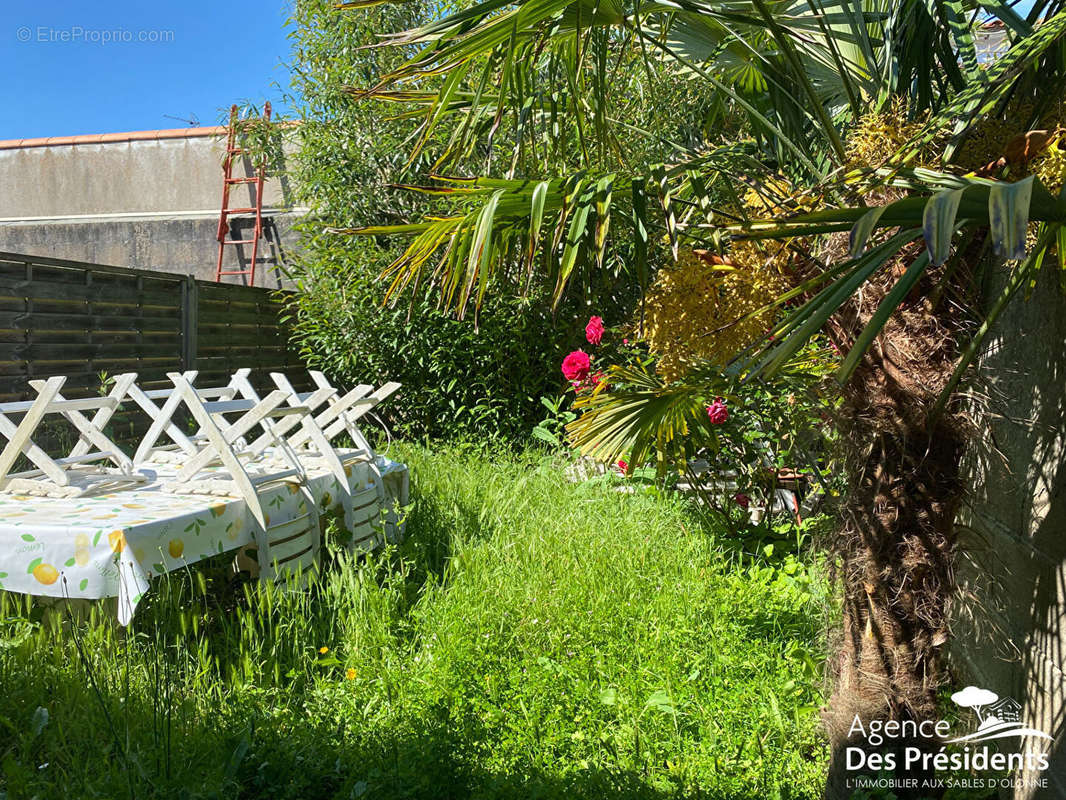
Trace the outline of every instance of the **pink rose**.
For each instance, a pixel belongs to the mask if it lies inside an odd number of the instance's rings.
[[[591,368],[591,360],[588,354],[580,350],[572,352],[565,357],[562,363],[562,372],[565,378],[572,383],[577,384],[583,383],[588,379]]]
[[[601,316],[592,316],[589,321],[585,329],[586,337],[588,342],[593,345],[600,345],[605,329]]]
[[[714,402],[707,407],[707,414],[711,424],[718,425],[725,423],[727,421],[729,414],[726,404],[720,396]]]
[[[742,508],[746,510],[749,509],[750,499],[745,493],[738,492],[734,497],[735,502]]]

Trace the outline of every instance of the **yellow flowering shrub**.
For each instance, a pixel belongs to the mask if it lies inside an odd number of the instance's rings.
[[[788,287],[781,270],[790,258],[780,242],[765,247],[752,242],[737,242],[727,255],[733,266],[713,265],[690,249],[681,249],[677,263],[660,269],[645,298],[643,337],[651,353],[657,356],[657,370],[667,381],[681,378],[699,361],[727,362],[741,350],[766,332],[775,319],[775,311],[769,310],[742,321],[738,320],[770,302]]]
[[[1066,180],[1066,129],[1059,127],[1053,131],[1051,140],[1046,149],[1037,156],[1030,165],[1030,169],[1050,192],[1056,195],[1061,191]]]
[[[880,167],[921,130],[924,120],[908,120],[904,101],[898,100],[884,111],[867,113],[860,117],[848,134],[844,144],[848,169]],[[917,160],[915,165],[931,166],[939,146],[932,145]]]
[[[763,181],[758,191],[753,187],[748,187],[742,197],[743,216],[756,218],[796,212],[814,210],[816,202],[810,195],[797,193],[786,179],[772,178]]]

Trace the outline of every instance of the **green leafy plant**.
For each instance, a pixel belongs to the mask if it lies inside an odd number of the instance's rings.
[[[590,3],[583,0],[501,3],[485,0],[395,32],[386,42],[409,57],[371,80],[369,95],[409,101],[422,127],[410,150],[412,159],[432,152],[432,166],[413,182],[442,202],[434,213],[399,221],[377,220],[354,231],[374,238],[390,232],[410,238],[388,267],[390,295],[431,293],[461,314],[482,305],[495,288],[514,292],[538,277],[560,307],[570,291],[616,272],[643,288],[659,257],[677,258],[681,246],[700,247],[727,259],[731,242],[772,239],[794,256],[793,286],[772,305],[797,301],[766,338],[739,355],[732,377],[747,381],[780,378],[814,337],[830,335],[844,354],[839,366],[848,452],[847,525],[837,542],[845,601],[841,691],[833,718],[850,719],[853,713],[932,715],[943,644],[950,638],[946,614],[953,536],[945,510],[957,507],[964,428],[953,412],[952,397],[989,329],[1042,268],[1066,252],[1063,198],[1028,171],[1032,149],[1057,127],[1066,84],[1066,10],[1058,0],[1037,0],[1023,16],[1009,3],[842,2]],[[666,460],[696,427],[701,404],[730,393],[719,371],[696,372],[675,386],[621,365],[607,376],[614,389],[593,394],[574,434],[584,452],[657,451]],[[634,82],[654,92],[654,68],[664,68],[714,96],[722,134],[684,143],[628,123],[618,106]],[[918,126],[879,160],[852,164],[847,139],[868,115],[902,107]],[[986,15],[1002,20],[1011,46],[993,64],[979,64],[973,26]],[[992,269],[1003,289],[981,314],[979,275]],[[989,125],[1017,127],[1023,147],[981,136]],[[764,210],[749,211],[738,195],[750,191],[764,198]],[[654,141],[660,159],[629,159]],[[922,600],[912,600],[914,573],[925,575]],[[892,664],[891,672],[868,679],[871,664]],[[982,165],[979,175],[958,163],[962,154]]]
[[[563,450],[567,449],[565,427],[577,418],[577,414],[565,408],[569,403],[569,397],[565,393],[555,398],[541,397],[540,402],[547,409],[548,415],[532,429],[533,437],[547,444],[552,450]]]
[[[265,108],[249,101],[236,104],[236,112],[228,111],[219,123],[235,130],[235,145],[243,151],[242,158],[248,159],[253,171],[262,168],[272,177],[281,177],[286,173],[287,167],[284,150],[286,125],[286,121],[273,112],[269,121],[265,115]]]
[[[537,398],[555,390],[558,375],[554,352],[572,333],[533,299],[495,299],[484,307],[477,329],[423,301],[410,308],[383,308],[375,274],[367,269],[359,254],[338,243],[331,259],[304,264],[302,271],[310,289],[299,293],[289,314],[295,340],[306,363],[349,385],[398,380],[404,387],[382,412],[382,418],[394,433],[410,437],[489,437],[515,440],[524,439],[542,411]]]

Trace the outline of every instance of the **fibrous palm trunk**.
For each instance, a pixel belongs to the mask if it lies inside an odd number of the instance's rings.
[[[869,720],[930,719],[936,712],[936,691],[943,682],[942,652],[948,640],[948,606],[953,590],[954,517],[960,492],[959,467],[963,437],[959,418],[947,413],[931,419],[930,412],[954,366],[957,325],[946,303],[933,303],[935,274],[927,286],[919,288],[903,310],[893,318],[846,389],[842,424],[850,479],[842,527],[835,544],[843,604],[842,636],[833,668],[834,692],[824,715],[833,751],[827,794],[831,797],[851,796],[846,780],[862,773],[847,769],[844,747],[866,745],[861,735],[848,737],[857,715],[867,730]],[[861,329],[883,296],[893,276],[886,276],[886,286],[874,286],[848,310],[840,327],[841,335]],[[878,752],[897,751],[897,766],[903,746],[938,748],[938,743],[928,740],[886,742]]]

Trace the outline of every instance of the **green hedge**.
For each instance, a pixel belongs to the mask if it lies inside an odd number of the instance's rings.
[[[533,426],[544,416],[539,397],[558,393],[564,381],[559,369],[560,354],[580,336],[578,323],[562,324],[563,318],[575,319],[572,310],[556,324],[541,300],[503,299],[483,308],[476,326],[469,320],[461,321],[423,301],[412,306],[406,300],[394,308],[382,307],[382,286],[369,266],[375,259],[364,251],[374,245],[341,240],[330,259],[320,259],[305,268],[306,289],[297,296],[293,322],[303,357],[310,366],[323,370],[343,385],[396,380],[405,386],[382,412],[394,433],[409,437],[487,436],[512,440],[527,438]]]

